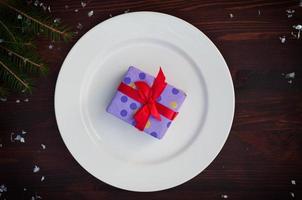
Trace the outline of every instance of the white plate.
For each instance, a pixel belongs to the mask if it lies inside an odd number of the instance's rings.
[[[102,181],[119,188],[134,191],[155,191],[167,189],[183,183],[197,175],[211,163],[224,145],[231,127],[234,110],[234,93],[232,81],[228,68],[223,58],[215,46],[205,35],[192,25],[178,18],[164,14],[151,12],[135,12],[114,17],[103,22],[96,26],[83,36],[74,46],[66,58],[58,77],[55,94],[55,108],[57,123],[63,139],[70,152],[83,168]],[[161,65],[167,77],[167,82],[180,88],[187,93],[187,97],[177,117],[162,140],[158,140],[146,134],[142,134],[133,127],[109,114],[105,110],[115,92],[118,85],[127,69],[131,64],[155,76]]]

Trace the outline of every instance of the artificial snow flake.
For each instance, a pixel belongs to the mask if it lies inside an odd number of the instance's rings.
[[[42,149],[46,149],[46,145],[42,144],[41,145]]]
[[[40,171],[40,169],[36,164],[33,169],[33,173],[36,173]]]
[[[4,102],[7,101],[7,98],[2,97],[1,99],[0,97],[0,101]]]
[[[295,198],[295,194],[292,192],[290,192],[291,197],[294,198]]]
[[[80,23],[78,23],[76,27],[77,29],[81,30],[83,27],[84,26]]]
[[[234,18],[234,16],[231,12],[229,15],[230,18]]]
[[[129,13],[130,11],[130,9],[128,9],[123,12],[125,13]]]
[[[283,45],[286,41],[286,37],[284,36],[283,36],[279,37],[279,38],[282,44],[283,42]]]
[[[24,136],[27,132],[23,130],[21,132]]]
[[[22,19],[22,15],[18,14],[17,19],[21,19],[20,20]]]
[[[259,8],[258,10],[258,16],[262,15],[261,14],[261,10]]]
[[[286,12],[288,18],[291,18],[295,12],[295,10],[291,9],[287,9]]]
[[[78,12],[79,10],[80,9],[75,9],[74,12]]]
[[[51,9],[49,5],[47,8],[47,9],[49,13],[51,13]]]
[[[51,44],[49,44],[48,49],[52,50],[54,46]]]
[[[291,180],[291,184],[294,185],[296,185],[296,181],[295,180]]]
[[[87,3],[82,1],[81,0],[81,4],[82,8],[86,7]]]
[[[92,10],[87,13],[88,17],[92,17],[94,13],[94,11]]]
[[[41,182],[43,182],[45,180],[45,176],[42,176],[41,178]]]
[[[29,102],[29,99],[27,97],[25,100],[24,98],[24,102]]]
[[[66,10],[67,9],[70,7],[67,5],[64,6]]]
[[[22,135],[18,135],[13,139],[16,141],[20,141],[21,143],[25,143],[25,141],[24,137],[20,136]]]
[[[59,24],[61,22],[61,18],[55,18],[54,21],[55,24]]]
[[[223,195],[222,193],[221,198],[226,199],[228,198],[228,195],[224,194]]]
[[[20,100],[18,99],[17,98],[16,103],[20,103]]]
[[[37,0],[34,2],[35,7],[36,6],[40,5],[39,4],[39,1]]]
[[[285,74],[285,78],[288,79],[294,79],[295,77],[295,72],[293,72]]]
[[[1,185],[0,186],[0,193],[7,192],[7,187],[3,184]]]

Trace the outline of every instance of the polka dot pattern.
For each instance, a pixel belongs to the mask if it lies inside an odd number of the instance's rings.
[[[179,93],[179,90],[175,88],[173,88],[172,91],[173,94],[176,95]]]
[[[130,106],[131,109],[133,110],[137,109],[137,104],[135,103],[131,103]]]
[[[151,134],[153,137],[157,137],[157,133],[155,132],[151,132]]]
[[[128,101],[128,97],[126,96],[122,96],[121,98],[121,102],[126,103]]]
[[[169,128],[171,124],[171,122],[168,122],[167,124],[167,128]]]
[[[145,79],[146,75],[145,73],[141,72],[140,74],[139,72],[139,77],[141,80]]]
[[[128,113],[124,108],[123,110],[121,110],[120,114],[122,117],[126,117]]]
[[[124,81],[126,84],[130,84],[131,82],[131,78],[130,77],[126,77],[125,76]]]

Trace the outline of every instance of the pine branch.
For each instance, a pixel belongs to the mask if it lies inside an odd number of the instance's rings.
[[[45,19],[45,16],[40,16],[40,14],[39,13],[35,13],[32,17],[33,10],[31,10],[31,15],[27,14],[25,11],[21,10],[16,6],[12,4],[5,2],[1,2],[0,0],[0,4],[4,5],[6,7],[22,16],[22,21],[23,25],[26,24],[28,28],[29,28],[35,33],[41,33],[50,37],[53,41],[57,41],[62,39],[66,41],[70,40],[73,36],[71,32],[69,32],[67,28],[63,28],[62,26],[56,26],[56,27],[50,23],[50,19],[48,18]]]
[[[16,39],[14,35],[13,34],[5,24],[0,20],[0,25],[3,27],[13,40],[15,43],[16,41]]]
[[[24,56],[23,56],[17,51],[12,48],[7,47],[3,46],[0,43],[0,50],[2,50],[7,54],[11,61],[15,63],[22,71],[34,72],[38,72],[44,74],[46,74],[47,70],[47,68],[44,63],[39,62],[39,60],[29,56],[25,58],[26,54],[27,53],[23,53]],[[36,60],[38,61],[35,61]]]
[[[8,68],[8,62],[3,60],[0,60],[0,79],[6,83],[10,88],[13,88],[19,91],[25,90],[27,91],[31,91],[31,87],[28,81],[23,76],[22,78],[22,74],[18,74],[18,73],[11,70],[9,66]]]

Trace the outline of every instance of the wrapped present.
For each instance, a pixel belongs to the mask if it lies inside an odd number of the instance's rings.
[[[130,66],[118,88],[117,91],[112,100],[107,108],[107,112],[112,114],[117,117],[134,126],[138,129],[156,138],[161,139],[164,135],[174,119],[177,115],[179,110],[187,95],[181,90],[170,85],[165,82],[165,76],[161,69],[160,69],[156,78],[132,66]]]

